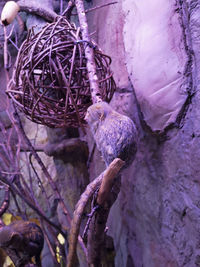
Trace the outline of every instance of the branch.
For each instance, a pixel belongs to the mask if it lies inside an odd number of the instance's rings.
[[[99,191],[97,199],[97,205],[101,203],[93,216],[89,225],[87,248],[88,256],[88,265],[97,267],[102,265],[102,250],[105,246],[105,240],[106,234],[105,230],[108,217],[110,210],[118,195],[120,191],[121,183],[121,176],[117,174],[121,167],[126,163],[119,159],[114,159],[119,161],[117,166],[112,170],[107,172],[107,177],[104,178]]]
[[[116,158],[110,163],[109,167],[105,172],[100,188],[98,193],[97,200],[97,204],[102,206],[108,198],[109,195],[113,186],[114,180],[122,167],[125,165],[125,162],[118,158]]]
[[[93,48],[89,45],[87,45],[91,43],[91,41],[89,33],[87,20],[84,8],[84,5],[82,0],[75,0],[75,2],[76,6],[81,29],[82,35],[83,40],[86,41],[85,48],[85,56],[87,60],[87,66],[88,74],[90,85],[90,90],[93,103],[99,102],[102,101],[100,94],[98,77],[97,76],[96,66],[94,58],[94,53]]]
[[[17,127],[21,134],[23,138],[23,139],[38,163],[47,179],[50,185],[56,196],[60,201],[63,211],[63,213],[66,217],[68,223],[70,226],[71,220],[71,218],[68,211],[63,199],[58,188],[56,184],[53,180],[51,176],[43,163],[40,158],[38,154],[34,149],[30,141],[26,135],[23,128],[21,121],[16,109],[15,105],[13,104],[15,111],[14,116],[16,121],[14,123],[15,127]],[[86,255],[86,250],[83,242],[81,237],[79,235],[78,241],[79,239],[79,243],[85,255]],[[31,205],[33,204],[31,203],[29,203],[29,207],[30,206],[33,208]]]
[[[55,228],[57,230],[65,237],[66,237],[66,235],[60,228],[60,227],[53,222],[48,219],[41,210],[32,203],[20,190],[15,187],[13,183],[10,182],[0,174],[0,180],[4,183],[8,185],[15,195],[17,194],[25,203],[35,211],[36,211],[37,214],[49,224]]]
[[[51,176],[40,158],[38,154],[34,149],[30,141],[26,135],[23,128],[20,118],[16,109],[15,105],[13,104],[15,111],[14,116],[15,120],[14,123],[15,127],[17,127],[20,132],[20,133],[23,138],[23,139],[38,163],[47,179],[49,183],[57,198],[60,199],[62,205],[63,211],[66,217],[69,224],[70,224],[71,220],[69,213],[57,186],[55,182],[53,180]]]
[[[43,8],[41,4],[40,6],[34,4],[34,1],[29,1],[21,0],[17,2],[20,7],[20,11],[23,11],[37,15],[43,18],[47,21],[50,22],[54,21],[54,19],[59,15],[52,10],[48,8]]]
[[[102,172],[98,177],[89,184],[84,192],[81,196],[80,199],[77,204],[76,207],[71,225],[71,227],[69,239],[69,250],[67,262],[68,262],[67,267],[71,267],[73,266],[75,253],[76,251],[77,239],[79,232],[81,222],[83,213],[87,204],[89,200],[97,189],[101,184],[103,179],[104,182],[102,186],[101,185],[100,201],[106,198],[104,193],[107,192],[108,194],[108,190],[106,189],[107,185],[110,185],[110,181],[113,181],[114,177],[116,177],[117,174],[124,164],[122,160],[117,158],[107,167],[106,171]]]
[[[10,193],[9,188],[6,184],[5,189],[5,191],[4,200],[0,208],[0,217],[5,213],[8,208],[10,200]]]

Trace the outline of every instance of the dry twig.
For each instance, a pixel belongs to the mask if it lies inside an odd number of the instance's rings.
[[[104,4],[97,6],[94,7],[86,10],[85,12],[86,14],[101,8],[106,7],[110,5],[116,4],[119,2],[116,1],[114,2],[112,2]],[[74,13],[70,15],[76,16],[77,14],[78,13]]]
[[[124,166],[125,162],[118,158],[117,158],[113,160],[109,166],[108,170],[107,168],[106,170],[100,187],[97,198],[97,204],[102,206],[108,198],[114,183],[114,180],[118,174],[121,168]]]
[[[67,262],[67,267],[72,267],[76,250],[77,240],[83,213],[87,204],[89,200],[100,185],[103,179],[104,183],[101,187],[101,192],[99,197],[100,201],[105,200],[105,192],[109,193],[110,187],[110,181],[113,181],[113,180],[116,176],[124,164],[124,163],[121,159],[117,158],[117,159],[113,160],[106,170],[99,175],[96,179],[89,184],[84,192],[81,196],[80,199],[77,204],[76,207],[71,225],[70,235],[69,240],[69,250]],[[105,187],[109,184],[109,189]]]

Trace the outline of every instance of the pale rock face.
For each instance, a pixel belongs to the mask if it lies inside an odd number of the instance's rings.
[[[158,131],[162,130],[171,123],[175,122],[177,116],[186,100],[187,96],[185,85],[186,80],[184,73],[188,60],[184,44],[184,39],[183,30],[181,26],[181,16],[178,12],[175,0],[132,0],[134,1],[124,0],[122,4],[125,17],[124,30],[124,43],[126,55],[127,68],[136,93],[145,121],[154,131]]]

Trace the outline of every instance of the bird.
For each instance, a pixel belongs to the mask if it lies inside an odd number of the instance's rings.
[[[117,112],[106,102],[102,101],[94,104],[89,107],[86,112],[85,119],[89,126],[92,134],[97,146],[97,149],[100,151],[107,166],[116,158],[119,158],[125,161],[125,167],[127,167],[131,164],[135,157],[137,150],[138,136],[138,132],[135,123],[127,116],[121,114]]]
[[[31,257],[35,257],[36,266],[40,267],[41,265],[40,255],[43,248],[44,240],[43,232],[39,226],[35,223],[29,221],[17,220],[8,225],[4,226],[0,228],[0,247],[6,251],[7,250],[11,251],[15,254],[18,259],[19,266],[27,264],[31,264]]]

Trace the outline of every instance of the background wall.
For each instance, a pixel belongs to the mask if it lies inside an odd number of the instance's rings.
[[[184,48],[189,59],[189,67],[185,67],[188,79],[186,88],[196,93],[190,99],[186,115],[183,119],[179,127],[174,127],[166,131],[165,138],[161,135],[156,135],[141,122],[142,115],[137,106],[138,102],[135,98],[135,75],[131,72],[138,63],[139,58],[134,57],[134,41],[132,32],[135,31],[134,24],[134,19],[137,15],[137,9],[132,9],[136,1],[126,0],[106,8],[98,10],[90,16],[89,23],[91,31],[96,30],[95,37],[98,43],[104,51],[112,57],[112,68],[118,89],[112,102],[116,109],[129,115],[136,121],[140,134],[140,141],[137,156],[131,167],[125,171],[122,180],[121,192],[113,208],[109,218],[109,230],[114,239],[116,251],[116,266],[156,267],[195,266],[200,266],[200,230],[199,226],[200,212],[199,198],[200,192],[199,176],[200,166],[199,134],[200,130],[199,118],[200,114],[199,103],[199,66],[200,18],[199,13],[200,1],[171,1],[171,8],[179,12],[182,31],[182,39],[184,39]],[[146,1],[144,8],[147,13],[152,9],[153,1]],[[153,72],[159,72],[162,67],[158,65],[154,67]],[[151,72],[148,77],[144,77],[147,82],[151,82]],[[94,1],[94,5],[104,3],[104,1]],[[132,58],[127,46],[132,47]],[[152,43],[146,43],[147,48]],[[186,72],[181,77],[185,79]],[[160,48],[164,45],[161,41]],[[153,56],[149,55],[152,60]]]
[[[188,98],[186,113],[181,112],[181,123],[173,119],[174,125],[162,134],[156,134],[144,123],[140,105],[135,95],[135,77],[132,72],[136,63],[127,48],[132,46],[133,38],[127,36],[133,31],[134,15],[132,8],[133,0],[119,0],[118,3],[91,12],[88,16],[88,21],[93,37],[105,53],[112,57],[112,68],[117,86],[117,91],[114,96],[111,105],[118,111],[128,115],[136,122],[140,137],[136,159],[130,167],[124,171],[121,189],[119,196],[111,211],[108,224],[109,228],[109,234],[113,236],[116,252],[115,265],[125,267],[183,267],[200,266],[200,229],[199,225],[200,215],[200,186],[199,182],[200,172],[200,148],[199,144],[200,132],[200,96],[199,91],[200,69],[200,0],[171,1],[171,8],[179,11],[181,32],[184,43],[184,50],[187,56],[187,63],[181,77],[187,80],[185,86]],[[63,188],[74,179],[81,175],[76,173],[73,166],[65,162],[63,154],[51,163],[52,172],[58,180],[62,181]],[[57,131],[45,133],[41,130],[40,138],[47,143],[55,143],[70,137],[67,131]],[[104,169],[104,164],[98,151],[95,151],[89,172],[91,181]],[[107,3],[111,1],[94,0],[87,5],[94,6]],[[154,1],[149,0],[144,7],[147,13]],[[88,131],[87,138],[90,149],[93,145],[93,141]],[[84,169],[85,180],[82,184],[88,181],[86,170]],[[160,66],[156,66],[153,70],[156,73]],[[26,129],[31,129],[29,121]],[[1,87],[3,91],[3,83],[1,78]],[[80,172],[83,166],[80,162]],[[80,183],[72,182],[76,186]],[[71,210],[75,203],[70,206]],[[55,168],[57,172],[57,178],[55,172]],[[65,196],[66,201],[69,196]]]

